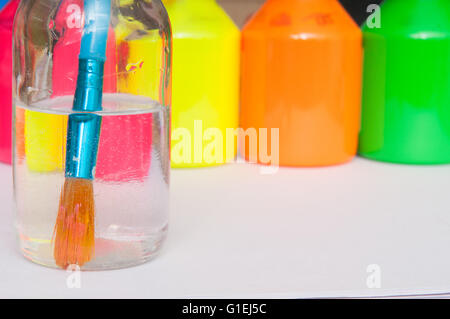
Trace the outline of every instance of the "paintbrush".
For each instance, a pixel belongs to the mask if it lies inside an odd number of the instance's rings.
[[[95,243],[95,208],[93,184],[95,173],[101,125],[101,116],[95,113],[102,110],[103,79],[106,47],[110,22],[111,0],[84,0],[84,24],[80,50],[77,83],[73,104],[73,113],[69,117],[68,122],[65,170],[65,181],[61,193],[58,213],[54,233],[54,256],[55,262],[59,267],[66,268],[71,265],[82,266],[94,257]]]

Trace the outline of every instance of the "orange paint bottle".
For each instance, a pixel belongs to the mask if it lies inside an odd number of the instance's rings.
[[[269,142],[271,129],[279,128],[279,164],[283,166],[323,166],[343,163],[351,160],[356,155],[360,122],[361,87],[362,65],[362,38],[361,31],[337,0],[267,0],[261,9],[257,12],[243,29],[242,40],[241,128],[255,128],[261,140],[260,128],[267,128]],[[248,143],[240,149],[247,159],[255,158],[252,147]],[[257,154],[258,162],[263,163],[262,156]]]

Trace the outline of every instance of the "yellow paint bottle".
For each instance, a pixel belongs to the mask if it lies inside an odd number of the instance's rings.
[[[25,138],[25,150],[27,167],[30,171],[41,172],[46,172],[59,171],[63,170],[65,155],[65,144],[64,139],[67,129],[67,119],[58,115],[41,113],[29,110],[25,110],[24,132]]]
[[[234,145],[235,139],[226,141],[227,128],[235,130],[238,125],[239,97],[239,84],[240,34],[239,30],[221,7],[213,0],[164,0],[172,24],[173,34],[173,53],[172,126],[172,167],[196,167],[211,166],[223,164],[233,159],[236,153]]]

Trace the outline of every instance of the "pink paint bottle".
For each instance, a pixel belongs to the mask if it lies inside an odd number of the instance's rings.
[[[11,143],[12,103],[12,56],[11,52],[12,46],[12,29],[14,16],[20,0],[12,0],[8,1],[0,1],[0,50],[3,54],[0,54],[0,126],[0,162],[11,163]]]

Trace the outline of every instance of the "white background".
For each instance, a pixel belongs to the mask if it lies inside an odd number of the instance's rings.
[[[280,169],[275,175],[261,175],[259,166],[247,164],[233,164],[215,168],[188,170],[172,170],[171,193],[171,222],[168,240],[160,256],[146,265],[122,270],[81,273],[81,289],[68,289],[66,282],[69,274],[64,271],[45,268],[25,260],[18,251],[13,224],[11,168],[0,163],[0,297],[40,297],[73,298],[144,297],[156,298],[175,297],[345,297],[450,293],[450,166],[404,166],[378,163],[356,158],[350,165],[316,169]],[[367,266],[375,263],[381,268],[381,289],[367,288]]]

